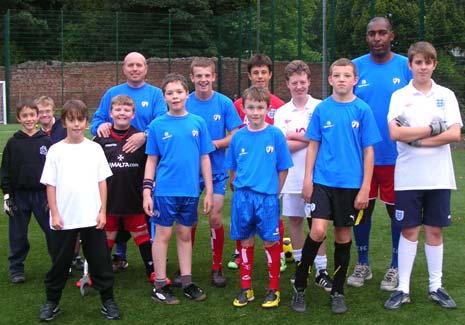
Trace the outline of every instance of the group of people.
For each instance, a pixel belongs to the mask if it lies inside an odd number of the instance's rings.
[[[120,312],[113,295],[114,272],[128,267],[125,244],[131,236],[137,245],[149,279],[153,284],[152,299],[164,304],[180,304],[173,287],[181,287],[183,296],[195,301],[206,300],[206,292],[192,280],[192,257],[199,212],[209,216],[212,257],[211,280],[213,285],[221,288],[227,285],[222,266],[225,231],[222,217],[228,178],[232,191],[230,237],[236,241],[236,250],[227,268],[240,270],[240,290],[232,304],[242,308],[255,299],[252,283],[255,235],[262,240],[267,259],[269,282],[261,307],[276,308],[281,301],[280,274],[286,267],[283,251],[284,223],[280,215],[287,216],[296,267],[293,283],[291,308],[299,313],[307,310],[305,294],[309,272],[315,265],[315,284],[330,292],[331,310],[337,314],[347,312],[343,284],[359,287],[372,278],[368,256],[371,219],[378,192],[391,219],[392,260],[379,287],[392,293],[384,307],[396,310],[409,301],[410,277],[417,247],[420,227],[424,225],[429,278],[429,298],[444,308],[456,308],[455,302],[442,286],[443,227],[450,225],[450,195],[455,183],[449,143],[459,141],[462,122],[456,98],[451,91],[434,83],[431,77],[437,63],[436,51],[430,43],[422,42],[413,43],[406,58],[390,51],[394,35],[390,22],[385,17],[376,17],[368,22],[366,37],[371,52],[354,60],[338,59],[330,66],[328,81],[332,88],[332,95],[321,101],[310,96],[311,73],[307,64],[299,60],[292,61],[285,68],[286,85],[292,98],[287,104],[267,90],[272,76],[272,62],[266,55],[256,54],[248,63],[248,74],[252,84],[235,103],[215,90],[216,68],[213,59],[199,57],[192,60],[189,77],[195,89],[190,95],[186,78],[178,73],[166,74],[160,89],[145,82],[148,64],[140,53],[132,52],[125,57],[123,69],[127,82],[111,88],[105,93],[91,122],[86,105],[81,100],[69,100],[64,104],[60,119],[53,117],[54,103],[47,97],[17,103],[17,119],[22,127],[6,144],[2,158],[1,179],[5,210],[9,216],[10,267],[11,283],[25,282],[24,261],[28,252],[27,229],[32,211],[45,235],[52,265],[45,278],[46,303],[40,309],[39,320],[50,321],[60,312],[59,304],[79,239],[88,264],[94,288],[100,292],[103,313],[108,320],[120,319]],[[166,275],[168,246],[175,225],[179,270],[172,280]],[[330,220],[334,226],[334,273],[328,273],[325,240]],[[353,226],[358,258],[353,274],[348,277]],[[85,138],[85,130],[89,122],[94,141]],[[309,234],[305,237],[304,218],[308,221]],[[148,228],[154,223],[152,244]],[[111,251],[116,242],[117,247],[112,261]],[[440,176],[428,172],[434,166]]]

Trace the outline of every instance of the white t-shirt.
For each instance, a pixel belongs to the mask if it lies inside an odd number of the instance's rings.
[[[292,100],[282,106],[276,112],[274,120],[274,125],[280,129],[285,135],[290,132],[298,132],[302,134],[305,134],[313,112],[315,108],[321,101],[308,95],[308,99],[303,110],[300,110],[294,106]],[[281,193],[301,193],[303,185],[303,181],[305,169],[305,164],[307,147],[292,153],[291,156],[295,167],[290,168],[284,185]]]
[[[395,167],[395,190],[438,189],[456,189],[454,172],[450,148],[449,144],[436,147],[413,147],[401,141],[397,141],[398,156]],[[411,81],[407,86],[393,93],[390,104],[388,118],[388,123],[401,114],[405,116],[410,126],[428,126],[435,116],[440,117],[449,127],[454,124],[463,125],[457,100],[452,91],[433,82],[432,88],[426,95],[415,89]]]
[[[101,205],[100,195],[98,183],[113,175],[100,145],[85,138],[85,140],[78,144],[68,144],[63,141],[57,143],[50,147],[45,164],[41,179],[42,184],[56,186],[56,194],[57,208],[63,223],[63,229],[72,229],[96,226],[97,222],[97,218]]]

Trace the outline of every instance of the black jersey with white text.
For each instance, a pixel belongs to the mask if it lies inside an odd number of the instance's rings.
[[[124,134],[118,135],[112,128],[109,138],[97,137],[93,140],[101,145],[113,174],[111,177],[107,178],[107,186],[108,190],[107,201],[107,214],[120,216],[138,214],[143,214],[142,199],[142,183],[144,175],[146,157],[144,145],[133,153],[125,153],[122,149],[128,138],[132,135],[139,132],[141,132],[131,126]]]

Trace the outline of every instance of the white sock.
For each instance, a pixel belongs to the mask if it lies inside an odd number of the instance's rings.
[[[443,244],[436,246],[432,246],[425,243],[425,252],[427,263],[429,275],[429,292],[435,291],[442,287],[442,275],[443,253]]]
[[[327,269],[327,256],[325,255],[317,255],[315,258],[314,262],[315,268],[315,275],[316,277],[319,275],[319,271],[322,270]]]
[[[297,263],[301,261],[302,253],[302,249],[293,249],[293,254],[295,262]]]
[[[407,239],[401,234],[399,242],[398,251],[399,280],[398,289],[407,294],[409,294],[410,278],[417,251],[418,241],[412,242]]]

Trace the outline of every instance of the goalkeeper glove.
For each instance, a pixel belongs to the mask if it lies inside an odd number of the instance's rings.
[[[447,126],[445,122],[440,118],[438,117],[434,117],[430,124],[431,132],[431,136],[434,136],[440,134],[445,131],[447,130]]]
[[[395,119],[397,126],[402,127],[402,126],[406,126],[406,127],[410,126],[405,116],[404,115],[400,115],[395,118]]]
[[[16,206],[15,206],[12,197],[11,199],[9,194],[5,194],[4,197],[4,210],[8,216],[9,215],[10,217],[14,217],[14,213],[16,209],[17,210]]]

